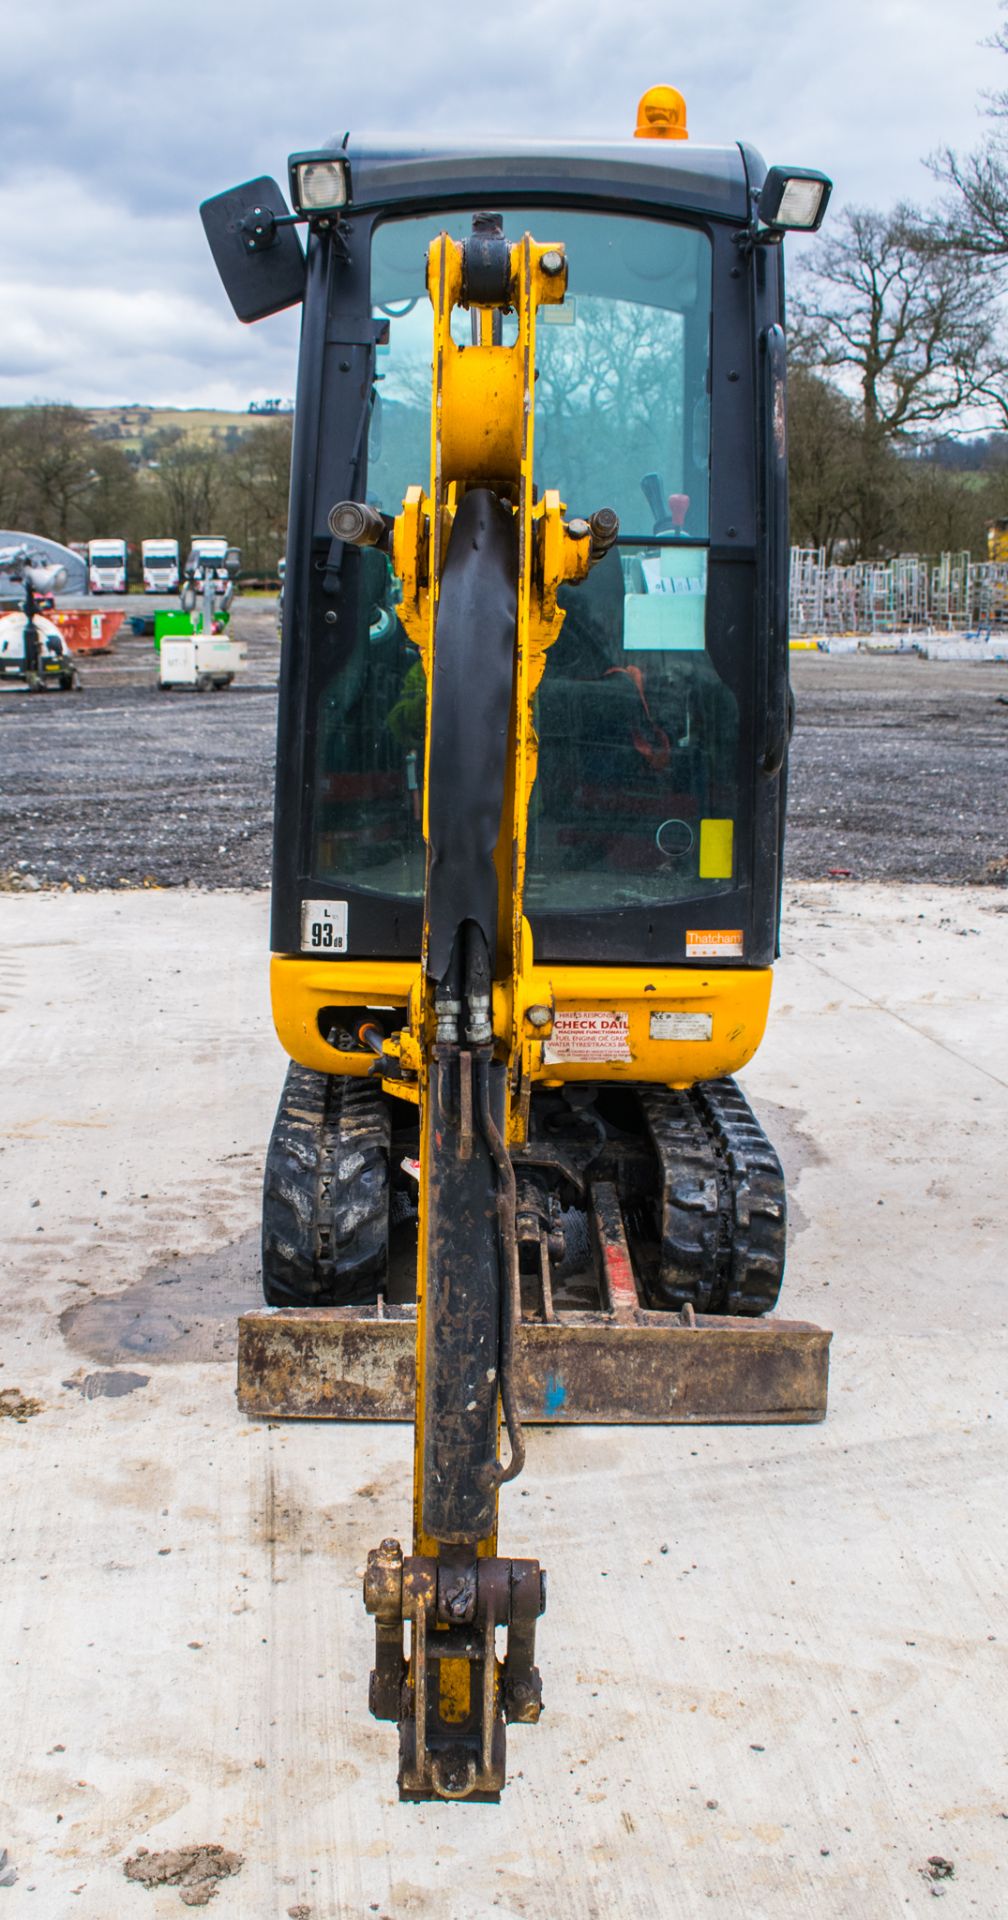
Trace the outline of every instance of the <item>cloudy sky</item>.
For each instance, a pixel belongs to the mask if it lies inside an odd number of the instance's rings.
[[[713,144],[746,137],[768,158],[823,167],[836,182],[836,202],[884,206],[935,192],[921,158],[942,143],[968,149],[982,131],[977,99],[984,88],[1008,87],[1008,58],[981,45],[1002,19],[995,0],[633,0],[508,0],[489,10],[454,0],[359,0],[355,6],[281,5],[261,0],[174,0],[171,6],[136,7],[131,0],[14,0],[3,43],[4,100],[0,203],[0,405],[59,398],[81,404],[151,403],[244,408],[252,398],[293,392],[297,322],[288,314],[245,328],[234,320],[212,265],[197,214],[200,198],[263,172],[284,181],[286,154],[350,129],[619,137],[632,131],[637,98],[648,85],[670,82],[685,93],[692,138]]]

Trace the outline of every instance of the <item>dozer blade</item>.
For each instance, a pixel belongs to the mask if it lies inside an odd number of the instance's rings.
[[[516,1382],[522,1420],[534,1424],[717,1424],[816,1423],[826,1417],[830,1332],[808,1323],[655,1312],[632,1307],[627,1313],[558,1312],[552,1321],[524,1319],[517,1335]],[[243,1412],[258,1417],[411,1422],[414,1416],[415,1312],[410,1306],[374,1308],[333,1308],[251,1312],[239,1319],[238,1402]]]
[[[592,1218],[599,1310],[564,1308],[552,1281],[547,1241],[541,1239],[538,1300],[524,1307],[516,1338],[515,1383],[521,1421],[533,1424],[802,1424],[825,1419],[831,1333],[810,1323],[767,1317],[696,1315],[688,1305],[679,1312],[651,1310],[642,1305],[616,1191],[604,1181],[592,1189]],[[240,1409],[253,1416],[349,1420],[412,1421],[415,1408],[415,1307],[380,1302],[375,1306],[252,1312],[239,1319],[238,1398]]]

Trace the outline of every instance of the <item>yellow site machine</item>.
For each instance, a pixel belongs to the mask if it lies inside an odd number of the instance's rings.
[[[523,1468],[527,1421],[820,1420],[825,1410],[829,1334],[773,1319],[785,1252],[785,1189],[778,1159],[731,1075],[753,1057],[764,1031],[777,941],[790,712],[782,233],[819,226],[830,183],[810,169],[767,168],[750,148],[690,145],[681,95],[661,87],[644,96],[635,139],[565,144],[339,141],[290,158],[291,214],[277,184],[261,177],[204,203],[203,222],[228,295],[243,321],[303,302],[283,625],[272,924],[272,1000],[277,1031],[292,1060],[268,1152],[263,1223],[264,1311],[240,1324],[239,1399],[249,1413],[416,1421],[412,1551],[386,1539],[369,1555],[364,1599],[376,1625],[371,1711],[398,1724],[401,1796],[496,1800],[505,1782],[505,1725],[541,1714],[534,1632],[546,1598],[540,1564],[498,1555],[498,1491]]]

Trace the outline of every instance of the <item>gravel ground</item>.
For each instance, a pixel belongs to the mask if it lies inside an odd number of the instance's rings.
[[[792,655],[792,673],[797,709],[791,766],[787,870],[793,879],[816,879],[839,869],[861,879],[958,882],[1008,881],[1008,665],[934,662],[910,657]]]
[[[270,882],[277,664],[276,601],[238,602],[233,619],[233,634],[247,645],[247,664],[229,690],[201,695],[187,691],[159,692],[153,641],[121,631],[110,654],[82,659],[80,692],[33,697],[11,692],[0,698],[0,874],[27,870],[43,883],[95,888],[138,885],[261,888]],[[150,611],[150,605],[131,600],[129,611]]]
[[[121,634],[111,654],[82,664],[83,690],[73,695],[0,697],[0,876],[29,873],[45,885],[261,887],[269,883],[278,641],[273,601],[238,602],[233,631],[248,647],[247,667],[231,689],[219,694],[158,693],[152,641]],[[787,871],[794,880],[841,873],[865,880],[967,882],[1008,880],[1008,666],[925,662],[912,657],[798,655],[792,661],[798,717],[792,755]]]

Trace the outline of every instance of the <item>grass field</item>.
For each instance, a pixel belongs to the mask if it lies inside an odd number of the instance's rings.
[[[207,409],[151,408],[139,406],[88,409],[88,415],[95,427],[124,449],[139,448],[142,441],[157,432],[169,429],[180,429],[192,440],[205,441],[230,429],[245,430],[288,415]]]

